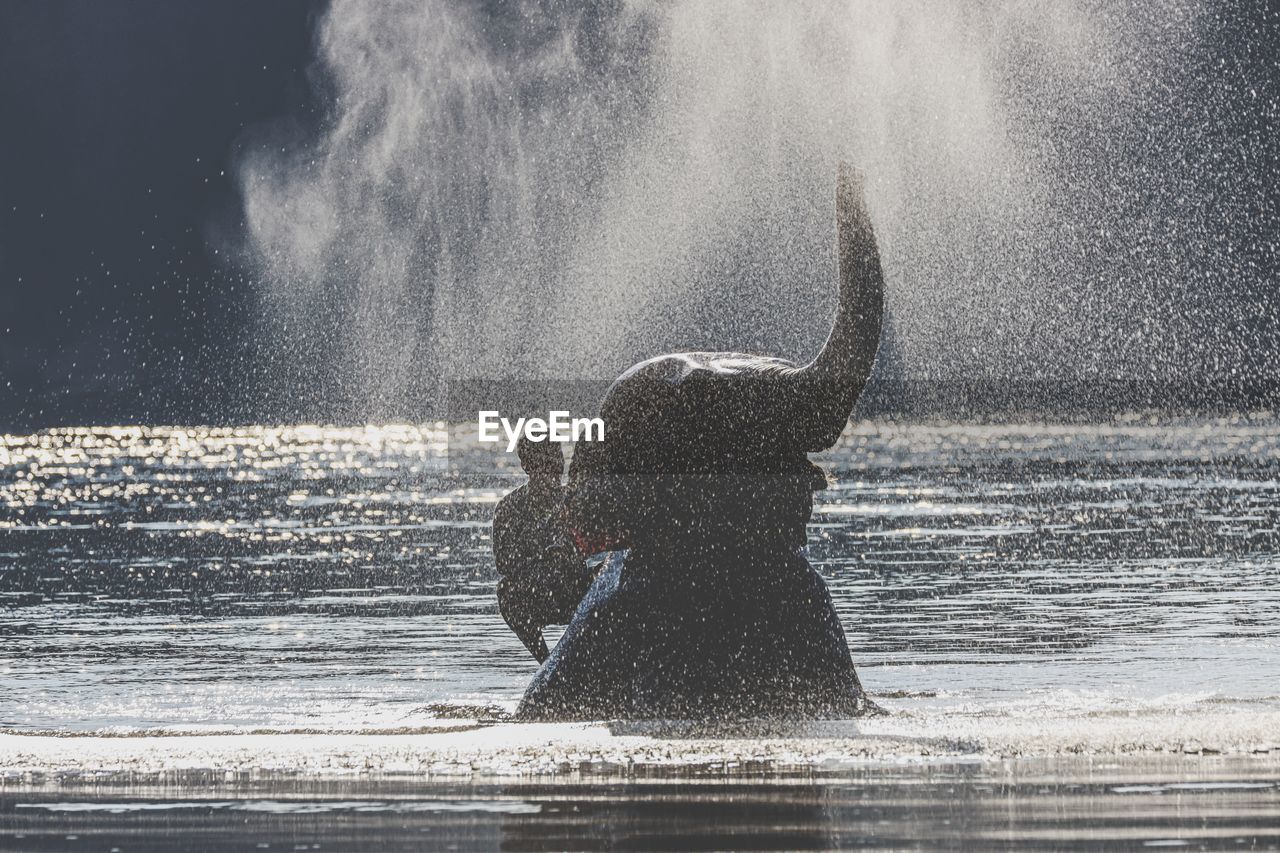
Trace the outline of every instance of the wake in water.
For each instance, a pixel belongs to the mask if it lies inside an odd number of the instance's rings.
[[[1034,707],[981,708],[972,705],[925,711],[896,708],[890,716],[859,720],[802,723],[641,721],[609,724],[519,724],[493,719],[502,716],[485,709],[483,719],[457,720],[453,714],[476,713],[477,709],[451,708],[447,720],[411,728],[359,731],[262,731],[250,733],[144,734],[122,737],[44,732],[0,734],[0,778],[42,778],[48,775],[152,775],[190,768],[233,774],[278,769],[293,773],[426,773],[436,776],[515,776],[587,772],[602,776],[761,773],[836,772],[869,764],[924,764],[958,760],[1047,759],[1085,755],[1100,759],[1162,755],[1240,755],[1256,757],[1261,768],[1280,760],[1280,699],[1220,702],[1179,699],[1142,703],[1091,700],[1069,695],[1038,697]]]

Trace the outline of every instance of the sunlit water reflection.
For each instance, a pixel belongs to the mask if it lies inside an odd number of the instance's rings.
[[[0,438],[0,728],[15,730],[380,729],[419,725],[439,714],[439,703],[515,704],[535,665],[497,615],[488,525],[496,502],[516,482],[494,462],[484,474],[450,475],[444,431],[438,427],[177,429],[91,428]],[[1255,419],[1168,424],[1139,421],[1106,426],[861,425],[823,458],[839,485],[821,495],[810,530],[810,557],[827,578],[865,684],[891,711],[948,715],[1128,714],[1150,709],[1280,707],[1280,423]]]

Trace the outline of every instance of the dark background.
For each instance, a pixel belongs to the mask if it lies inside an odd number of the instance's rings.
[[[24,431],[57,424],[272,422],[300,415],[259,391],[251,340],[252,282],[225,257],[239,224],[232,164],[254,125],[288,116],[304,124],[323,117],[308,70],[313,24],[325,5],[317,0],[3,0],[0,4],[0,303],[0,431]],[[1213,131],[1240,140],[1241,163],[1246,185],[1262,188],[1256,232],[1241,237],[1260,260],[1255,292],[1233,296],[1275,301],[1277,260],[1277,94],[1280,90],[1280,10],[1272,0],[1238,0],[1221,6],[1217,43],[1220,64],[1255,87],[1257,109],[1232,115]],[[1275,405],[1277,393],[1276,329],[1262,330],[1252,364],[1242,373],[1196,380],[1211,391],[1117,383],[1102,392],[1071,395],[1118,410],[1166,405],[1228,409]],[[1053,388],[1031,388],[1021,398],[1032,413]],[[981,395],[981,390],[946,389],[940,397]],[[897,393],[885,385],[878,395],[889,409]]]
[[[249,281],[214,251],[222,232],[237,227],[238,201],[231,163],[250,126],[283,115],[305,115],[314,111],[307,75],[313,21],[324,5],[310,0],[2,0],[0,9],[0,213],[0,430],[25,430],[49,425],[127,422],[206,423],[270,417],[246,387],[244,331],[252,304]]]

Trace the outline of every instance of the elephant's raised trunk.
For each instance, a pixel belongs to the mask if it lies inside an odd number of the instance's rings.
[[[818,355],[808,364],[789,372],[788,378],[793,388],[795,411],[805,413],[797,419],[795,436],[798,446],[806,451],[824,451],[837,441],[870,374],[878,347],[883,313],[883,275],[873,228],[866,208],[861,173],[842,162],[837,170],[836,207],[839,282],[836,314],[830,334]]]

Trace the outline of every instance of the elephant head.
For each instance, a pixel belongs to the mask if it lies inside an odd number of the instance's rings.
[[[731,475],[743,494],[760,493],[752,478],[768,478],[768,489],[787,482],[806,495],[826,481],[805,454],[827,449],[837,441],[869,377],[878,347],[883,313],[883,275],[876,241],[865,203],[861,174],[843,163],[838,170],[835,198],[839,281],[835,320],[821,351],[804,366],[769,356],[718,352],[698,352],[663,355],[634,365],[611,384],[600,406],[605,426],[604,442],[577,444],[569,476],[569,523],[581,551],[588,553],[631,546],[638,530],[702,515],[715,516],[714,494]],[[697,483],[695,503],[660,512],[656,521],[645,514],[671,501],[673,483]],[[769,504],[755,501],[762,522],[768,523]],[[755,519],[741,517],[738,524],[753,524]]]

